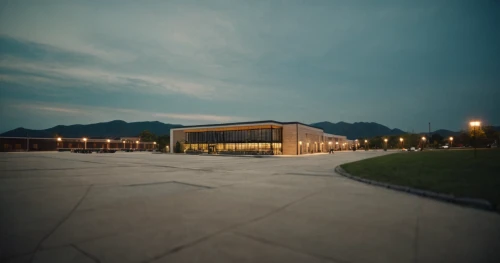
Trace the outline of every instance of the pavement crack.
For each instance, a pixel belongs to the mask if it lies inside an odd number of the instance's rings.
[[[75,210],[76,210],[86,197],[90,191],[93,185],[89,185],[87,189],[83,195],[77,203],[67,215],[62,218],[52,230],[48,233],[40,240],[35,248],[33,253],[30,259],[30,262],[33,262],[35,256],[37,252],[40,248],[43,242],[47,239],[65,222],[69,219]]]
[[[292,251],[296,253],[301,253],[312,257],[337,263],[350,263],[347,261],[333,258],[321,255],[311,253],[293,248],[274,242],[268,240],[263,238],[257,237],[240,232],[234,231],[232,231],[233,234],[259,242],[264,244],[286,249]]]
[[[72,247],[89,258],[95,262],[96,263],[101,263],[101,261],[95,256],[83,250],[76,245],[75,244],[71,244]]]
[[[211,238],[215,236],[242,226],[256,222],[264,219],[285,209],[303,200],[319,193],[324,190],[320,190],[307,195],[302,197],[287,204],[272,211],[261,216],[255,218],[251,220],[233,225],[225,228],[192,241],[175,247],[161,254],[144,261],[144,263],[148,263],[178,252],[198,244]]]
[[[234,228],[246,225],[252,223],[262,220],[279,212],[297,203],[306,199],[323,191],[324,190],[320,190],[307,195],[289,203],[270,212],[259,217],[255,218],[251,220],[233,227]]]
[[[419,201],[419,204],[417,208],[417,212],[415,225],[414,236],[415,234],[413,245],[414,254],[414,258],[413,262],[416,263],[418,263],[419,245],[419,231],[420,219],[420,215],[422,208],[422,202]]]

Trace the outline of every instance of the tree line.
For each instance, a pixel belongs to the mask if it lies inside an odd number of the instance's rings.
[[[387,139],[387,147],[390,149],[405,147],[403,148],[415,147],[420,148],[423,144],[427,147],[438,148],[445,145],[456,147],[464,147],[473,146],[475,141],[478,147],[487,147],[493,144],[498,144],[500,141],[500,132],[496,130],[493,126],[486,126],[482,127],[475,127],[475,133],[473,128],[461,131],[456,135],[445,137],[437,133],[432,133],[431,135],[423,133],[407,133],[399,135],[382,136],[378,136],[370,138],[358,138],[358,143],[360,148],[368,147],[371,149],[382,149],[385,147],[385,143],[384,139]],[[404,141],[401,143],[400,138]],[[454,138],[451,141],[450,137]],[[425,141],[421,139],[424,137]],[[368,142],[364,143],[366,139]]]
[[[170,135],[160,135],[158,136],[151,132],[147,130],[143,130],[139,135],[141,141],[146,142],[156,142],[157,144],[157,149],[163,152],[167,151],[166,150],[166,146],[170,146]]]

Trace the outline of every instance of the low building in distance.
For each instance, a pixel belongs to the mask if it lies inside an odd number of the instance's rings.
[[[88,138],[84,137],[80,138],[67,138],[63,137],[49,138],[35,138],[27,136],[29,137],[0,137],[0,151],[6,152],[9,151],[50,151],[80,149],[122,149],[145,150],[151,150],[156,148],[155,142],[141,142],[139,137],[129,137],[108,139],[98,138]]]
[[[353,141],[347,140],[346,136],[335,135],[325,133],[322,129],[298,122],[281,122],[269,120],[265,121],[230,123],[206,125],[187,126],[170,130],[170,152],[201,153],[210,153],[244,155],[252,154],[273,155],[296,155],[328,152],[331,150],[347,150],[353,147]]]

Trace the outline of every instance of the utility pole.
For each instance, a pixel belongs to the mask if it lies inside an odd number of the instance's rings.
[[[477,152],[476,147],[477,149],[476,138],[476,130],[475,126],[476,128],[475,124],[473,127],[474,141],[474,158],[477,158]]]

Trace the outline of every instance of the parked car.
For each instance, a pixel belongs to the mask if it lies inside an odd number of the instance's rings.
[[[408,150],[411,151],[416,151],[416,148],[414,147],[412,147]]]
[[[444,145],[439,148],[443,149],[447,149],[450,147],[448,145]]]

